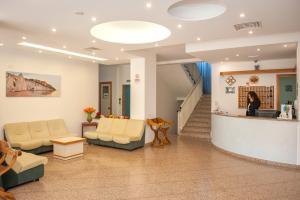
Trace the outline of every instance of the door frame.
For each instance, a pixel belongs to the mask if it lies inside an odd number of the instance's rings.
[[[101,100],[102,96],[101,98],[102,93],[102,89],[101,85],[108,84],[110,85],[110,115],[112,115],[112,105],[113,107],[112,102],[112,89],[113,91],[112,86],[112,81],[109,81],[105,82],[99,82],[99,111],[102,115],[101,108]]]
[[[130,84],[123,84],[122,87],[122,115],[124,116],[125,109],[126,105],[126,101],[125,103],[126,100],[125,95],[125,86],[130,86]]]
[[[280,103],[279,105],[280,99],[280,78],[285,77],[290,77],[295,76],[297,79],[297,77],[296,73],[292,73],[294,74],[277,74],[276,77],[276,88],[277,86],[276,90],[277,96],[276,94],[277,106],[277,110],[280,110]]]

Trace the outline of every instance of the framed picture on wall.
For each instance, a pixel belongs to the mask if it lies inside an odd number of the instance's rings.
[[[52,75],[35,74],[31,73],[17,72],[13,72],[9,71],[7,72],[6,73],[6,96],[9,97],[56,97],[60,96],[61,78],[60,76]]]

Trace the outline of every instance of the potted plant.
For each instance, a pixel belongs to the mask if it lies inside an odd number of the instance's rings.
[[[93,118],[92,119],[92,115],[96,110],[96,109],[92,107],[88,107],[84,109],[84,111],[87,115],[87,120],[90,124],[92,122]]]

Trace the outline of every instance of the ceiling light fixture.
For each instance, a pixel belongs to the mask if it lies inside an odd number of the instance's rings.
[[[91,35],[95,37],[104,41],[109,42],[124,44],[140,44],[151,43],[163,40],[169,37],[171,34],[170,30],[165,27],[161,25],[150,22],[143,21],[125,20],[120,21],[114,21],[101,24],[95,26],[90,30]]]
[[[4,44],[2,43],[0,43],[0,47],[4,46]]]
[[[63,48],[66,49],[67,48],[66,45],[63,45]]]
[[[120,51],[123,52],[124,52],[124,48],[121,48]]]
[[[117,57],[114,59],[119,60],[119,58]]]
[[[241,13],[240,16],[240,18],[244,18],[246,16],[245,13]]]
[[[230,59],[227,57],[224,59],[227,61]]]
[[[97,61],[94,60],[91,62],[95,63]]]
[[[73,56],[75,56],[83,58],[96,60],[100,61],[104,61],[108,59],[106,59],[98,57],[96,57],[84,54],[73,52],[61,49],[54,48],[37,44],[30,43],[26,42],[20,42],[19,45],[28,47],[37,48],[37,49],[49,51],[59,53],[65,54]]]
[[[97,18],[96,17],[92,17],[91,20],[91,21],[96,22],[97,20]]]
[[[239,57],[241,55],[237,54],[236,53],[236,57]]]
[[[52,28],[51,30],[52,32],[56,32],[57,31],[56,28]]]
[[[72,56],[68,56],[69,59],[72,59]]]
[[[257,48],[257,51],[260,52],[262,50],[259,48]]]
[[[28,37],[22,36],[22,40],[26,40],[27,38]]]
[[[182,28],[182,24],[178,24],[177,26],[179,29]]]
[[[174,17],[181,20],[188,21],[195,21],[211,19],[221,15],[226,11],[226,7],[222,0],[182,0],[172,5],[168,8],[168,13]]]
[[[90,42],[95,43],[96,43],[96,40],[93,40]]]
[[[284,44],[283,47],[286,48],[289,46],[286,44]]]
[[[157,43],[156,42],[155,47],[158,47],[160,45]]]
[[[253,29],[252,31],[251,29],[248,33],[251,35],[254,33]]]
[[[37,52],[41,54],[42,52],[42,50],[40,50]]]
[[[197,37],[197,41],[200,41],[202,39],[199,37]]]
[[[151,8],[152,7],[152,3],[151,2],[147,2],[146,5],[147,8]]]

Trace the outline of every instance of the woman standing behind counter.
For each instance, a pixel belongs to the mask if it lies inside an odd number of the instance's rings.
[[[255,110],[258,110],[260,106],[261,103],[257,95],[254,91],[250,91],[249,93],[248,91],[247,98],[247,109],[246,116],[255,116]]]

